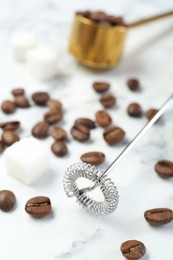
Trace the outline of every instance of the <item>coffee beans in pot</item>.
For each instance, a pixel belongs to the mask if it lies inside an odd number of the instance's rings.
[[[47,122],[43,121],[42,122],[38,122],[32,129],[32,135],[37,138],[43,138],[47,137],[49,125]]]
[[[49,198],[45,196],[37,196],[39,197],[34,197],[28,200],[25,206],[25,210],[30,216],[37,217],[43,217],[51,213],[52,209],[51,206],[51,202]]]
[[[141,241],[135,240],[128,240],[123,243],[122,243],[120,248],[122,253],[125,258],[126,256],[126,259],[133,260],[137,260],[141,258],[145,255],[146,251],[146,247],[145,246]]]
[[[97,111],[95,115],[96,117],[96,122],[97,122],[99,126],[103,127],[107,127],[108,126],[112,123],[112,119],[109,113],[105,110],[101,110]]]
[[[40,106],[46,106],[47,103],[49,99],[50,98],[48,93],[46,92],[36,92],[32,94],[32,98],[35,103],[36,104]]]
[[[147,222],[152,225],[161,225],[166,224],[172,221],[173,219],[173,211],[171,209],[167,208],[153,208],[155,209],[150,209],[146,211],[145,210],[144,216]]]
[[[100,152],[96,152],[92,151],[94,152],[89,152],[82,154],[80,158],[83,162],[94,165],[99,165],[104,162],[105,158],[105,157],[104,153]]]
[[[11,114],[15,112],[16,108],[16,106],[14,102],[9,100],[6,100],[2,102],[1,107],[2,111],[7,114]]]
[[[20,140],[19,136],[13,131],[11,130],[5,130],[2,134],[1,139],[4,144],[8,146],[9,146],[16,142]]]
[[[7,212],[13,209],[16,204],[16,199],[15,195],[12,191],[8,190],[1,190],[0,193],[0,209],[5,212]]]
[[[108,128],[104,131],[103,135],[104,139],[109,145],[113,145],[123,140],[125,135],[125,131],[122,128],[113,126]]]
[[[56,156],[61,157],[67,154],[68,150],[66,144],[62,141],[56,141],[52,144],[51,149],[52,151]]]
[[[158,175],[164,178],[166,178],[173,177],[173,162],[168,160],[161,160],[156,163],[154,168]]]

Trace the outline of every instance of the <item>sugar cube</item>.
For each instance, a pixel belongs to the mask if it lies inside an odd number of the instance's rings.
[[[36,41],[35,37],[32,33],[22,32],[17,32],[19,33],[14,33],[12,37],[11,44],[12,50],[14,57],[17,61],[22,61],[23,63],[26,59],[27,51],[35,47],[36,43]]]
[[[57,54],[55,50],[49,47],[44,47],[40,46],[32,50],[30,50],[27,54],[27,64],[32,74],[36,79],[43,80],[48,80],[54,78],[57,74]]]
[[[48,152],[44,145],[40,143],[41,142],[32,137],[26,137],[15,143],[6,150],[4,158],[6,171],[7,173],[21,182],[28,185],[34,182],[38,179],[45,173],[48,168]]]

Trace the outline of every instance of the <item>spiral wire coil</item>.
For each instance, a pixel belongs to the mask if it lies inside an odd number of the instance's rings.
[[[86,208],[93,213],[97,215],[107,215],[113,212],[116,208],[118,204],[118,200],[119,198],[117,189],[113,182],[112,182],[110,178],[108,178],[105,174],[100,180],[99,177],[102,172],[99,171],[99,169],[92,165],[84,163],[78,163],[71,165],[66,171],[64,176],[63,185],[64,183],[64,188],[68,197],[71,197],[76,196],[78,202],[85,208]],[[99,180],[98,185],[104,197],[104,201],[97,201],[88,196],[85,192],[80,192],[76,183],[77,178],[85,178],[93,182],[97,182],[98,178]]]

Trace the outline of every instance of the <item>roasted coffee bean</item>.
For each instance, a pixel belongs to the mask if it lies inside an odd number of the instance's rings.
[[[47,106],[51,109],[60,111],[62,108],[62,103],[58,100],[53,99],[49,99],[47,102]]]
[[[68,150],[66,144],[62,141],[56,141],[52,144],[51,149],[52,151],[56,156],[61,157],[67,154]]]
[[[134,117],[141,117],[142,115],[142,110],[141,106],[137,103],[133,103],[129,104],[129,105],[127,109],[127,114],[128,112],[129,116]]]
[[[109,25],[116,26],[127,26],[125,23],[125,22],[122,17],[117,17],[109,15],[107,17],[107,21],[111,24]]]
[[[15,130],[19,128],[20,126],[20,122],[18,121],[6,121],[8,122],[4,122],[0,123],[0,128],[2,128],[4,130]]]
[[[152,225],[161,225],[166,224],[172,221],[173,219],[173,211],[171,209],[167,208],[155,208],[153,209],[152,209],[145,211],[144,216],[147,222]]]
[[[50,98],[48,93],[46,92],[36,92],[32,94],[32,98],[35,103],[36,104],[40,106],[46,106],[47,103]]]
[[[80,158],[83,162],[94,165],[99,165],[104,162],[105,158],[105,157],[104,153],[100,152],[88,152],[83,154],[82,154]]]
[[[43,138],[47,137],[49,124],[47,122],[43,121],[42,122],[38,122],[32,129],[32,134],[34,137],[42,139]]]
[[[105,12],[99,11],[91,13],[90,18],[91,20],[97,23],[99,23],[105,21],[107,17]]]
[[[19,96],[21,96],[25,94],[25,90],[22,88],[16,88],[11,91],[13,92],[11,92],[14,97]]]
[[[77,10],[76,15],[78,15],[82,16],[86,18],[90,18],[91,12],[87,10],[88,11],[80,12],[82,11],[78,11]]]
[[[127,81],[127,85],[131,91],[138,91],[140,88],[140,84],[138,80],[136,79],[130,79]]]
[[[2,154],[5,149],[5,147],[4,143],[0,140],[0,154]]]
[[[94,121],[88,118],[79,118],[75,120],[75,125],[83,125],[89,128],[90,129],[94,129],[96,126]]]
[[[17,95],[19,96],[16,96],[14,102],[16,106],[17,107],[22,108],[26,108],[30,107],[29,101],[28,100],[25,96],[21,95]]]
[[[101,104],[106,108],[109,108],[115,105],[116,101],[116,99],[113,95],[107,94],[108,95],[103,95],[100,99]]]
[[[94,83],[93,84],[93,88],[97,93],[101,93],[105,92],[110,88],[110,84],[106,82],[96,82]]]
[[[155,170],[159,176],[164,177],[162,178],[166,178],[173,177],[173,162],[166,160],[162,160],[158,161],[155,165]]]
[[[67,133],[63,128],[59,127],[54,127],[56,128],[52,128],[50,132],[50,134],[54,139],[59,141],[63,141],[67,139]]]
[[[128,240],[123,243],[122,243],[120,248],[123,255],[125,257],[128,259],[135,260],[137,260],[141,258],[145,255],[146,251],[146,247],[145,246],[141,241],[133,240]]]
[[[5,130],[2,134],[1,139],[4,144],[8,146],[9,146],[16,142],[20,140],[19,136],[13,131],[11,130]]]
[[[112,119],[108,112],[105,110],[101,110],[97,111],[95,115],[96,117],[96,122],[97,122],[99,126],[103,127],[107,127],[108,126],[112,123]]]
[[[45,112],[44,119],[47,123],[52,124],[56,123],[62,120],[63,116],[62,112],[57,110],[51,109],[53,110],[51,110],[46,113]]]
[[[37,217],[43,217],[51,213],[52,209],[51,206],[51,202],[49,198],[44,196],[37,196],[39,197],[34,197],[28,200],[25,206],[25,210],[30,216]]]
[[[2,102],[1,107],[2,111],[7,114],[10,114],[15,112],[16,108],[15,103],[14,102],[9,100],[4,100],[6,101]]]
[[[103,136],[105,141],[110,145],[116,144],[117,143],[123,140],[125,135],[125,131],[122,128],[113,126],[108,128],[104,131]]]
[[[16,198],[13,192],[9,190],[1,190],[0,193],[0,209],[5,212],[7,212],[13,209],[16,204]]]
[[[72,137],[78,141],[83,142],[84,142],[88,140],[90,136],[90,132],[88,128],[89,127],[87,127],[83,125],[74,125],[71,129],[70,131],[72,136],[74,136]]]
[[[158,111],[158,110],[154,108],[151,108],[146,111],[146,117],[149,119],[147,120],[151,120],[155,115]],[[157,122],[160,120],[158,119],[156,122]]]

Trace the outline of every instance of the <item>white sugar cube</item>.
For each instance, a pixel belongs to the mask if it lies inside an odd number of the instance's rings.
[[[36,139],[32,137],[26,137],[28,138],[24,138],[19,141],[15,143],[6,150],[5,155],[5,162],[6,172],[13,177],[25,184],[30,184],[34,182],[38,179],[47,171],[48,167],[48,152],[46,148]]]
[[[14,33],[14,35],[12,37],[11,44],[14,57],[17,61],[22,61],[22,62],[26,60],[26,56],[28,51],[29,50],[35,47],[36,43],[36,41],[35,37],[32,33],[22,32]]]
[[[57,53],[54,49],[47,47],[38,47],[34,49],[29,51],[27,54],[27,64],[32,74],[36,79],[43,80],[48,80],[54,78],[57,74]]]

